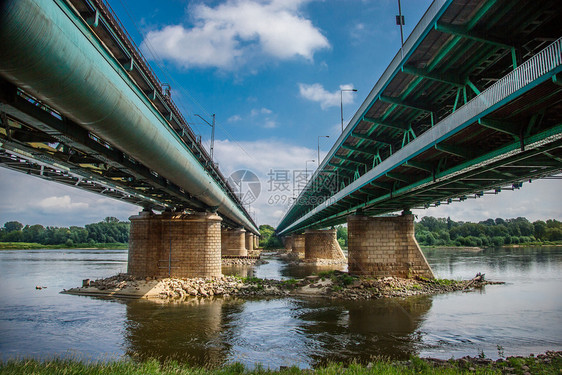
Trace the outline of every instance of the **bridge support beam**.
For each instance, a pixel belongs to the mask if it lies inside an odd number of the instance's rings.
[[[345,256],[337,240],[336,229],[329,229],[325,230],[305,230],[305,259],[345,259]]]
[[[222,242],[222,255],[227,256],[248,256],[248,251],[246,248],[246,233],[245,229],[241,228],[236,228],[223,231],[225,238]]]
[[[405,278],[415,276],[420,276],[428,278],[434,278],[433,273],[422,252],[414,236],[414,215],[404,213],[400,217],[371,217],[360,215],[353,215],[348,217],[348,238],[349,274],[364,275],[379,277],[393,276]]]
[[[221,277],[221,253],[220,249],[221,237],[221,218],[214,213],[198,213],[189,215],[168,213],[158,214],[148,211],[143,211],[138,215],[130,217],[131,224],[129,244],[128,265],[128,273],[137,277],[182,277],[186,278],[205,277]]]
[[[292,237],[292,253],[297,254],[299,258],[304,258],[305,256],[305,234],[293,234]]]

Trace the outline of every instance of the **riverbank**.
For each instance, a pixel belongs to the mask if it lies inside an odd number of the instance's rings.
[[[348,300],[358,300],[445,293],[456,291],[470,291],[491,284],[502,284],[498,282],[487,282],[482,275],[477,275],[473,280],[418,279],[405,279],[393,277],[375,278],[353,276],[341,271],[329,271],[299,279],[274,280],[255,278],[243,278],[232,276],[224,276],[220,278],[196,278],[192,279],[168,278],[155,279],[148,277],[143,279],[124,274],[120,274],[107,278],[93,281],[84,280],[83,286],[61,291],[65,294],[131,298],[142,298],[175,301],[186,301],[192,298],[227,297],[277,297],[294,296],[315,297]]]
[[[50,245],[45,245],[37,243],[15,242],[0,242],[0,250],[24,250],[63,249],[105,250],[128,250],[128,243],[103,243],[93,244],[89,243],[75,244],[69,246],[68,244]]]
[[[512,374],[516,375],[537,374],[559,374],[562,367],[562,352],[551,351],[536,356],[532,355],[525,357],[511,357],[494,361],[480,357],[465,357],[458,359],[442,360],[414,357],[407,361],[394,362],[383,359],[379,359],[365,364],[355,364],[345,365],[341,363],[333,363],[313,369],[300,369],[296,367],[283,367],[279,369],[266,369],[259,365],[252,369],[245,368],[242,364],[236,363],[213,369],[192,367],[174,362],[167,362],[161,363],[154,359],[139,363],[127,360],[111,362],[91,362],[69,359],[57,359],[46,361],[40,361],[29,359],[10,360],[5,362],[0,362],[0,373],[5,374],[86,374],[143,374],[147,375],[190,374],[206,375],[249,374],[352,374],[358,375],[367,374],[420,374],[424,375],[437,374],[447,375],[460,374]]]

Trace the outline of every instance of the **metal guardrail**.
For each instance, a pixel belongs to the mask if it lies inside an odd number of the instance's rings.
[[[307,213],[280,232],[282,234],[307,219],[316,214],[372,181],[450,136],[456,133],[480,117],[493,110],[493,107],[500,104],[518,91],[530,85],[540,83],[539,79],[562,65],[562,37],[554,42],[488,88],[434,126],[388,158],[330,198]]]

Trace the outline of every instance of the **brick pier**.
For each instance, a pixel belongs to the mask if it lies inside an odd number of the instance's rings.
[[[328,229],[326,230],[306,230],[304,235],[305,237],[305,259],[345,259],[345,256],[337,240],[336,229]]]
[[[246,248],[246,233],[245,229],[241,228],[235,228],[233,229],[223,230],[222,249],[222,255],[229,256],[248,256],[248,251]]]
[[[298,254],[299,258],[304,258],[305,254],[305,235],[303,234],[294,234],[290,237],[292,237],[292,253]]]
[[[349,273],[357,275],[368,275],[378,277],[390,276],[407,277],[417,275],[429,278],[434,278],[433,273],[422,252],[414,236],[414,215],[405,213],[401,216],[395,217],[371,217],[360,215],[352,215],[348,217],[348,241]]]
[[[167,213],[157,214],[147,211],[143,211],[138,215],[130,217],[131,224],[129,245],[128,264],[128,274],[139,277],[166,277],[170,276],[190,278],[197,277],[221,277],[221,218],[213,213],[177,214]]]

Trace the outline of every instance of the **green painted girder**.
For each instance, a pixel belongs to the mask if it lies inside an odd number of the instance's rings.
[[[491,44],[504,49],[510,50],[514,47],[508,43],[508,42],[495,37],[493,37],[488,34],[481,33],[475,30],[471,30],[466,27],[438,22],[435,26],[435,30],[445,33],[458,36],[465,38],[470,39],[484,43]]]
[[[393,140],[387,137],[378,136],[374,136],[367,134],[362,134],[354,132],[352,132],[351,136],[361,139],[373,142],[374,143],[378,143],[384,145],[388,145],[393,144]],[[365,119],[365,121],[372,122],[370,121]]]
[[[458,145],[451,145],[443,143],[440,143],[435,145],[435,149],[442,152],[461,157],[466,159],[470,159],[473,153],[467,148],[466,147],[462,147]]]
[[[346,145],[342,145],[342,148],[349,150],[366,154],[371,155],[376,155],[379,153],[378,150],[367,150],[364,148],[362,148],[354,146]]]
[[[403,165],[425,171],[431,173],[432,173],[434,169],[432,165],[428,163],[409,160]]]
[[[339,158],[346,161],[357,164],[358,165],[368,165],[369,163],[368,161],[361,159],[353,158],[353,156],[351,155],[336,155],[335,157]]]
[[[375,181],[371,181],[370,184],[371,185],[375,187],[390,191],[394,190],[394,184],[390,183]]]
[[[395,105],[405,107],[407,107],[415,110],[427,112],[433,112],[433,109],[425,107],[420,106],[403,99],[394,97],[390,97],[385,95],[380,95],[379,98],[381,101]],[[367,120],[365,121],[371,121],[369,120],[365,119]]]
[[[511,135],[516,138],[519,138],[520,134],[519,128],[520,130],[523,125],[499,120],[488,119],[482,118],[478,120],[479,124],[485,127],[505,133]]]
[[[387,172],[385,175],[386,177],[402,182],[409,184],[413,182],[411,178],[408,176],[404,174],[395,172]]]
[[[335,163],[331,162],[330,162],[327,164],[338,169],[342,169],[353,172],[353,174],[356,170],[350,167],[349,167]]]
[[[374,118],[366,116],[363,116],[363,120],[367,122],[373,123],[373,124],[389,128],[398,130],[403,132],[407,131],[410,127],[410,125],[405,123],[397,123],[385,121],[381,119]]]
[[[425,69],[420,69],[409,65],[405,65],[402,69],[403,72],[412,75],[418,76],[432,80],[444,83],[458,87],[463,87],[465,84],[465,80],[463,80],[459,77],[449,74],[432,71]]]

